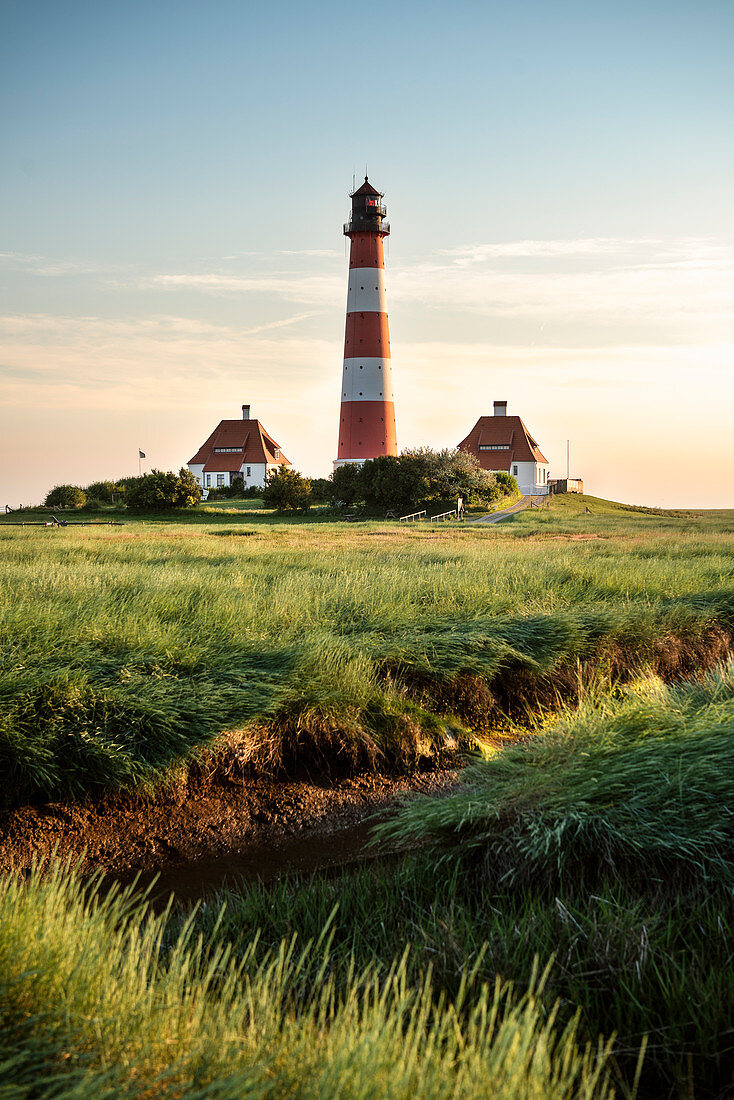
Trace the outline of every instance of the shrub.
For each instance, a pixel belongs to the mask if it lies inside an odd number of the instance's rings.
[[[188,469],[182,467],[177,475],[173,471],[164,472],[156,469],[136,480],[128,492],[127,499],[130,508],[137,511],[160,511],[188,507],[198,504],[201,498],[201,490],[194,477]]]
[[[282,511],[291,510],[305,512],[310,508],[312,490],[310,481],[302,476],[299,472],[288,467],[283,466],[275,472],[268,475],[265,488],[262,492],[262,499],[266,507],[271,507]]]
[[[368,507],[405,511],[424,506],[436,506],[455,502],[460,495],[468,505],[489,505],[505,496],[508,490],[493,472],[482,470],[474,456],[456,449],[437,451],[427,448],[404,451],[400,456],[382,456],[364,463],[352,476],[356,480],[355,499],[363,499]]]
[[[497,471],[494,475],[498,484],[503,490],[505,495],[515,494],[519,492],[519,488],[516,478],[508,472],[504,471]]]
[[[45,499],[45,505],[51,507],[67,507],[80,508],[85,505],[87,498],[86,493],[80,487],[71,485],[60,485],[52,489],[47,495]]]
[[[334,495],[334,487],[332,479],[328,478],[311,478],[311,485],[312,490],[311,497],[311,502],[315,504],[322,504],[329,503],[332,499]]]
[[[124,492],[123,487],[112,481],[99,481],[93,483],[86,487],[85,491],[88,499],[88,505],[92,501],[108,504],[113,503],[116,495],[119,500]]]
[[[331,478],[332,488],[332,499],[345,505],[350,506],[362,498],[361,466],[353,463],[348,463],[335,469]]]

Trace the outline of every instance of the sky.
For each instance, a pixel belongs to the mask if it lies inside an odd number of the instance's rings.
[[[384,193],[392,228],[387,253],[387,283],[399,447],[454,447],[497,399],[521,416],[551,463],[551,476],[565,476],[568,439],[572,474],[600,497],[666,507],[734,507],[734,224],[734,2],[730,0],[551,0],[355,3],[229,0],[0,0],[0,506],[39,502],[52,486],[134,475],[141,447],[147,468],[179,468],[223,418],[236,418],[246,402],[302,473],[327,476],[336,452],[347,279],[344,223],[353,182],[365,175]]]

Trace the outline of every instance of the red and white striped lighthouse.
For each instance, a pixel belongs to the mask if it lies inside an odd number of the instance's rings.
[[[383,241],[390,231],[382,194],[373,187],[365,175],[365,183],[351,194],[352,208],[350,219],[344,226],[344,234],[351,240],[345,341],[338,448],[335,467],[397,453],[388,320],[386,305]]]

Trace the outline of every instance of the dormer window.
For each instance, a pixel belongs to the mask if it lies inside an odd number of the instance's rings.
[[[239,453],[244,449],[241,447],[213,447],[213,453]]]

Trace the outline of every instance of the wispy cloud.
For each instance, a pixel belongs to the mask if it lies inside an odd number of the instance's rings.
[[[330,276],[316,275],[305,275],[289,272],[278,272],[259,274],[245,274],[210,272],[197,273],[182,273],[160,274],[141,280],[141,285],[150,289],[167,290],[184,290],[197,291],[218,296],[266,295],[304,304],[325,304],[343,298],[344,292],[343,279],[336,273]]]
[[[579,239],[537,240],[532,239],[462,246],[450,249],[439,250],[438,255],[446,256],[458,264],[484,263],[489,260],[507,258],[538,258],[575,256],[612,255],[628,252],[633,248],[658,245],[660,242],[635,239],[601,238],[581,238]]]
[[[0,253],[0,267],[8,271],[22,272],[43,277],[59,277],[79,275],[99,275],[106,270],[104,266],[86,259],[53,259],[37,254],[31,254],[5,251]]]
[[[415,261],[390,264],[387,275],[389,302],[417,318],[419,311],[444,318],[444,334],[448,339],[461,314],[496,320],[525,321],[535,340],[546,324],[552,324],[554,340],[576,341],[572,333],[582,323],[586,333],[596,325],[606,344],[610,339],[625,342],[634,328],[637,338],[657,342],[664,327],[673,343],[721,339],[730,322],[730,305],[734,292],[734,261],[729,241],[685,238],[671,240],[612,238],[587,238],[571,240],[527,240],[479,244],[438,252]],[[270,271],[262,258],[237,270],[157,273],[141,281],[148,290],[162,292],[181,291],[227,298],[283,300],[299,306],[342,307],[345,281],[342,257],[325,250],[316,253],[328,266],[303,264],[298,271],[278,269],[272,257]]]

